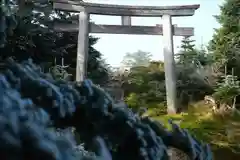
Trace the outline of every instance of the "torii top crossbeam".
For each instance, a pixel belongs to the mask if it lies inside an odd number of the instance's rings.
[[[195,11],[196,10],[201,6],[199,5],[193,5],[173,6],[137,6],[119,5],[101,4],[93,3],[89,3],[81,1],[61,0],[54,0],[54,8],[56,9],[69,11],[74,12],[86,11],[90,14],[109,15],[131,16],[152,17],[161,17],[162,15],[181,16],[190,16],[194,15]]]

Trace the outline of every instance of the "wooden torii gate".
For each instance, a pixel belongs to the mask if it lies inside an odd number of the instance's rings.
[[[193,16],[195,12],[201,5],[170,6],[138,6],[116,5],[88,3],[82,1],[60,0],[55,0],[53,4],[54,9],[80,13],[79,14],[79,22],[74,24],[56,24],[54,29],[61,31],[79,31],[78,36],[77,64],[76,69],[76,81],[82,81],[86,75],[87,67],[88,45],[89,33],[123,34],[152,35],[163,35],[163,50],[164,54],[166,90],[167,96],[168,113],[176,113],[177,106],[176,89],[175,64],[174,57],[173,40],[173,36],[185,36],[189,37],[194,35],[194,29],[190,27],[177,27],[172,24],[172,17],[187,16]],[[89,18],[90,14],[108,15],[117,16],[122,16],[122,25],[101,25],[89,22]],[[152,17],[162,17],[163,25],[153,26],[135,26],[131,25],[131,16]]]

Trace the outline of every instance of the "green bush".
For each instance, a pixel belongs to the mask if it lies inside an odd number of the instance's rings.
[[[141,106],[142,104],[143,106],[143,101],[142,103],[139,99],[139,95],[138,95],[135,93],[130,93],[128,97],[125,98],[125,100],[127,104],[130,108],[139,109],[137,107]]]

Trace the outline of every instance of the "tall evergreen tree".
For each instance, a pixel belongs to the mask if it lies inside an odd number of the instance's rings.
[[[55,65],[61,65],[61,59],[64,58],[64,66],[70,66],[69,71],[74,77],[75,73],[77,52],[77,46],[78,32],[57,32],[53,30],[53,25],[52,25],[54,21],[72,21],[74,20],[69,13],[65,12],[56,11],[52,9],[52,4],[47,0],[33,0],[31,1],[27,1],[19,6],[20,10],[17,18],[18,22],[17,26],[13,32],[12,36],[8,36],[7,41],[4,47],[0,49],[1,54],[1,58],[4,59],[11,56],[12,57],[19,61],[26,59],[31,58],[33,59],[35,63],[42,64],[43,68],[48,68]],[[98,38],[90,37],[89,47],[88,66],[88,72],[87,76],[91,79],[96,83],[100,84],[107,81],[108,77],[108,67],[104,61],[100,52],[93,48],[93,45],[97,42]]]
[[[181,49],[179,53],[177,55],[177,63],[178,65],[182,65],[189,68],[189,67],[198,68],[209,64],[210,62],[211,64],[211,58],[202,47],[201,49],[196,48],[195,44],[194,43],[195,41],[190,39],[189,37],[184,37],[182,41],[181,42]]]
[[[195,47],[194,40],[192,40],[188,37],[184,37],[182,41],[181,42],[181,49],[179,53],[177,55],[178,63],[184,65],[188,65],[194,63],[194,58],[196,55],[196,51],[194,47]]]
[[[215,61],[223,73],[225,69],[228,74],[231,73],[232,69],[236,70],[240,69],[240,0],[225,0],[224,4],[220,7],[221,11],[220,15],[216,16],[217,21],[221,24],[220,28],[215,30],[215,33],[212,40],[210,42],[209,48],[213,55]],[[240,74],[237,75],[240,76]]]

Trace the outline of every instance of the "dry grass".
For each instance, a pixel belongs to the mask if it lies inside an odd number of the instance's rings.
[[[179,124],[181,128],[188,129],[191,134],[200,140],[204,142],[209,143],[212,147],[212,149],[226,148],[230,149],[234,152],[240,151],[240,115],[232,114],[228,114],[230,113],[225,114],[217,115],[212,112],[209,106],[206,106],[203,102],[199,102],[189,106],[188,113],[184,113],[173,115],[165,115],[153,116],[153,119],[159,120],[164,123],[167,128],[169,128],[168,120],[171,119],[175,122]]]

